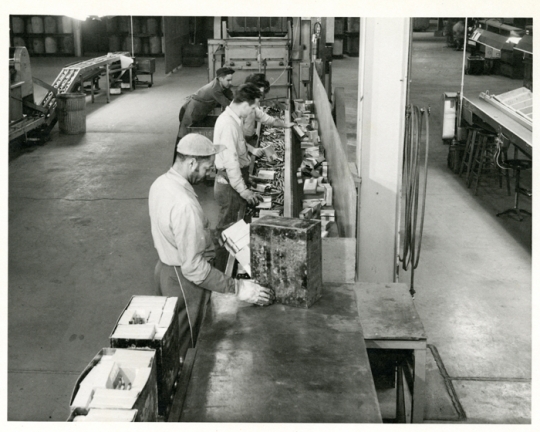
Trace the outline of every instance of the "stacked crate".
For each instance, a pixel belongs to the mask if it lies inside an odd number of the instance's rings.
[[[157,383],[158,395],[158,415],[167,416],[174,392],[174,387],[180,367],[180,344],[178,314],[178,302],[176,297],[149,296],[133,296],[119,318],[110,337],[110,344],[112,348],[143,348],[154,349],[156,353]]]
[[[156,350],[135,350],[103,348],[93,359],[81,374],[77,381],[72,394],[70,403],[71,413],[67,421],[107,421],[126,421],[149,422],[156,421],[157,411],[157,380],[155,356]]]

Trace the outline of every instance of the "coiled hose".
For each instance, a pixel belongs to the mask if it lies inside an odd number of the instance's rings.
[[[411,268],[410,294],[414,297],[414,271],[418,265],[420,256],[424,222],[427,184],[429,145],[429,111],[410,104],[407,108],[404,149],[403,168],[403,191],[405,196],[404,209],[404,223],[402,251],[399,258],[405,271]],[[421,189],[420,174],[420,161],[422,141],[422,130],[425,126],[425,150],[423,184]],[[418,210],[421,206],[420,214]]]

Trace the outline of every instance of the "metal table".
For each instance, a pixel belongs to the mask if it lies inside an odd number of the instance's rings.
[[[185,422],[241,422],[364,423],[381,422],[381,415],[358,315],[352,285],[325,284],[321,299],[309,309],[302,309],[276,304],[269,307],[258,307],[237,302],[234,297],[213,294],[198,341],[197,351],[180,419]]]
[[[357,298],[358,311],[367,348],[389,350],[409,350],[414,353],[413,357],[412,396],[412,412],[411,421],[415,423],[423,422],[425,405],[425,369],[427,345],[427,337],[421,320],[417,312],[407,285],[402,283],[359,283],[354,285]],[[402,409],[398,400],[398,413]]]
[[[510,139],[510,141],[529,157],[532,157],[532,131],[528,129],[492,105],[476,96],[477,97],[463,97],[463,117],[472,124],[474,114],[484,122],[490,125],[497,133],[501,132]]]

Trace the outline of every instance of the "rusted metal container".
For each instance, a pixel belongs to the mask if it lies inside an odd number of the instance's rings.
[[[322,285],[322,264],[321,223],[317,220],[309,220],[269,216],[265,216],[252,223],[250,229],[250,241],[252,278],[261,285],[274,290],[277,302],[307,309],[321,297]]]

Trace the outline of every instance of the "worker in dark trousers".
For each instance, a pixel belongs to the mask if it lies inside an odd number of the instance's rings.
[[[257,123],[258,122],[271,127],[291,127],[293,123],[286,124],[283,120],[268,115],[260,106],[260,99],[255,108],[243,121],[243,129],[245,138],[249,152],[255,156],[260,157],[264,155],[264,150],[255,147],[259,138],[256,133]],[[250,83],[255,85],[261,90],[261,99],[263,99],[265,94],[269,92],[270,88],[270,84],[266,79],[265,74],[261,73],[255,73],[250,75],[246,78],[245,83]]]
[[[223,109],[230,104],[233,98],[233,94],[231,89],[233,69],[226,67],[216,70],[216,78],[211,81],[189,97],[180,110],[179,115],[180,124],[175,145],[175,146],[182,137],[188,134],[188,128],[195,122],[199,122],[208,116],[217,105],[220,105]],[[176,148],[174,153],[173,164],[176,157]]]
[[[199,134],[188,134],[180,140],[177,146],[178,156],[173,166],[152,184],[149,194],[149,211],[153,241],[159,257],[155,270],[155,278],[158,295],[178,297],[181,353],[184,357],[187,349],[195,346],[202,319],[204,307],[209,298],[210,291],[226,294],[236,294],[238,300],[260,305],[265,305],[271,302],[272,291],[250,281],[233,279],[225,275],[212,266],[214,244],[208,220],[204,214],[192,185],[199,183],[204,180],[207,171],[214,165],[215,155],[224,150],[224,146],[214,146],[209,139]]]
[[[233,101],[218,118],[214,130],[214,144],[221,143],[227,148],[216,156],[216,167],[217,171],[214,183],[214,196],[220,208],[216,230],[216,268],[223,271],[225,270],[227,258],[227,250],[219,244],[222,231],[240,219],[244,212],[247,204],[255,206],[262,200],[261,196],[249,189],[249,168],[251,160],[244,137],[242,125],[244,119],[251,114],[261,96],[260,88],[252,84],[242,84],[237,88]]]

